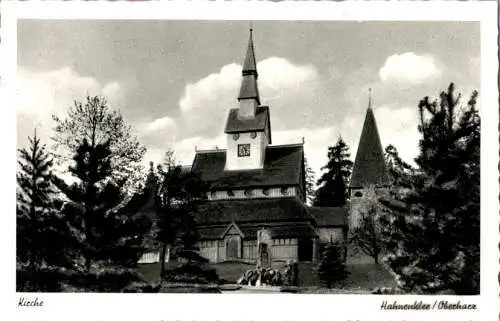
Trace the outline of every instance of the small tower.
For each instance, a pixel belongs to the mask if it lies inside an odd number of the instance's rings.
[[[377,189],[384,188],[389,185],[389,178],[385,162],[383,150],[372,106],[371,90],[370,88],[368,106],[364,123],[356,155],[349,188],[351,204],[351,217],[350,226],[357,226],[359,219],[359,214],[357,208],[363,196],[363,189],[368,187],[373,186]]]
[[[268,106],[260,106],[260,99],[257,81],[258,75],[253,42],[253,30],[250,28],[250,35],[242,70],[242,80],[238,98],[238,102],[239,108],[230,109],[225,130],[227,137],[226,170],[246,170],[263,168],[266,148],[271,142],[270,117]]]

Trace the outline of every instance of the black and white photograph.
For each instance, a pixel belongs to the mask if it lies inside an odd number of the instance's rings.
[[[394,299],[408,294],[420,297],[459,296],[438,309],[470,309],[465,298],[481,296],[484,220],[482,123],[488,109],[498,111],[498,106],[485,104],[482,95],[482,26],[480,21],[409,21],[248,19],[45,19],[24,18],[16,20],[16,217],[15,222],[16,292],[26,294],[44,293],[173,294],[260,294],[315,297],[350,295],[391,296],[377,303],[377,309],[399,309]]]

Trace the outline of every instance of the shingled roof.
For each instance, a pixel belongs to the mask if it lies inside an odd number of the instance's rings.
[[[237,225],[243,234],[245,239],[257,239],[257,231],[264,227],[270,231],[273,238],[283,238],[306,237],[316,237],[317,235],[312,227],[309,223],[301,222],[303,223],[296,223],[286,225],[274,223],[262,225],[258,224],[239,224]],[[211,240],[222,239],[224,233],[227,229],[228,225],[220,226],[203,226],[198,228],[198,231],[202,240]]]
[[[200,205],[197,212],[196,222],[200,225],[210,225],[235,222],[236,224],[245,222],[254,224],[259,222],[264,223],[294,221],[312,221],[313,218],[303,203],[294,197],[288,197],[284,198],[276,198],[237,200],[208,201]]]
[[[309,211],[315,219],[316,223],[318,227],[337,226],[345,226],[346,224],[347,210],[343,207],[310,207]]]
[[[381,186],[385,186],[389,184],[389,179],[385,163],[383,151],[373,111],[370,106],[367,111],[358,148],[351,177],[350,188],[362,188],[370,185]]]
[[[267,146],[265,153],[264,165],[262,169],[246,170],[237,170],[225,171],[226,155],[226,150],[204,151],[198,151],[195,156],[193,163],[192,170],[200,174],[202,180],[210,184],[212,189],[229,189],[255,187],[273,187],[299,185],[301,181],[303,158],[303,144],[296,144],[293,145]]]
[[[225,133],[237,133],[259,131],[265,131],[266,124],[270,130],[270,121],[269,106],[260,106],[256,108],[256,112],[255,117],[249,118],[239,118],[238,115],[239,109],[235,108],[230,110],[225,129]]]

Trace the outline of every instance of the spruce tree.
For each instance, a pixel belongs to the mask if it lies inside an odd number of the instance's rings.
[[[338,244],[331,241],[326,244],[322,252],[320,257],[320,261],[317,268],[317,273],[319,278],[327,288],[331,288],[334,285],[336,285],[346,279],[349,273],[346,271],[344,262],[342,258],[343,252],[342,247]]]
[[[46,151],[45,147],[35,133],[33,138],[29,137],[29,149],[24,148],[19,150],[17,181],[18,185],[17,196],[17,235],[16,254],[19,272],[28,271],[31,275],[23,274],[19,275],[18,282],[21,291],[44,290],[44,281],[42,275],[33,280],[33,276],[42,269],[47,270],[57,269],[69,265],[64,254],[64,245],[68,231],[65,222],[58,214],[54,200],[57,194],[56,190],[52,183],[52,171],[53,161]],[[22,284],[27,282],[30,278],[31,287],[26,287]]]
[[[314,206],[337,207],[344,206],[348,197],[347,190],[353,164],[349,157],[350,157],[349,148],[342,138],[340,137],[335,145],[328,148],[328,164],[321,168],[324,172],[317,183],[318,188],[315,195]]]
[[[385,149],[384,157],[387,169],[392,183],[399,184],[403,184],[412,178],[416,173],[416,169],[409,164],[404,161],[399,155],[398,151],[394,145],[388,145]]]
[[[466,106],[461,104],[460,95],[454,95],[455,86],[451,83],[447,90],[441,93],[439,101],[431,101],[427,96],[419,102],[420,124],[418,128],[421,134],[419,154],[415,161],[419,168],[419,174],[412,178],[410,187],[403,186],[405,193],[400,193],[397,185],[390,197],[382,200],[386,213],[381,221],[387,255],[386,260],[391,270],[396,274],[399,286],[408,291],[420,293],[434,293],[442,291],[452,291],[458,294],[475,294],[479,293],[480,211],[479,203],[480,197],[479,164],[480,148],[480,119],[476,106],[477,92],[473,93]]]
[[[72,243],[67,246],[75,252],[75,269],[88,275],[111,274],[122,274],[128,272],[129,268],[133,268],[144,251],[143,239],[150,227],[150,223],[146,217],[137,213],[145,202],[146,196],[134,197],[128,201],[125,198],[125,194],[122,190],[123,185],[111,179],[112,172],[111,153],[109,142],[91,145],[85,138],[73,157],[74,165],[69,167],[69,171],[78,181],[69,187],[61,180],[56,180],[58,186],[69,200],[63,206],[62,211],[71,228],[73,234]],[[95,287],[95,283],[88,286]]]
[[[306,198],[306,202],[308,205],[312,205],[314,203],[315,193],[314,187],[315,183],[315,175],[314,171],[310,166],[307,160],[307,158],[304,158],[305,180]]]

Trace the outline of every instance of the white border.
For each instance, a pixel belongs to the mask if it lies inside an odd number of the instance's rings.
[[[1,216],[2,269],[0,287],[7,295],[2,301],[1,316],[10,311],[8,319],[25,320],[159,320],[371,320],[498,320],[498,281],[497,274],[499,266],[498,246],[499,242],[498,201],[499,190],[498,177],[498,95],[497,74],[498,70],[497,47],[497,8],[495,2],[370,2],[206,2],[56,2],[7,2],[2,2],[1,59],[2,85],[0,89],[3,113],[1,129],[3,149],[9,157],[2,158],[1,172],[3,180],[1,199],[4,210]],[[481,81],[480,96],[482,109],[481,190],[481,296],[459,298],[461,302],[476,303],[480,310],[465,312],[381,311],[379,307],[383,300],[410,303],[414,301],[434,302],[435,299],[457,301],[457,297],[409,296],[320,295],[249,295],[87,294],[43,294],[38,296],[46,302],[44,308],[16,309],[19,294],[15,294],[15,221],[14,217],[15,199],[13,186],[15,169],[15,142],[15,88],[16,74],[17,18],[42,19],[158,19],[293,20],[386,20],[481,21]]]

